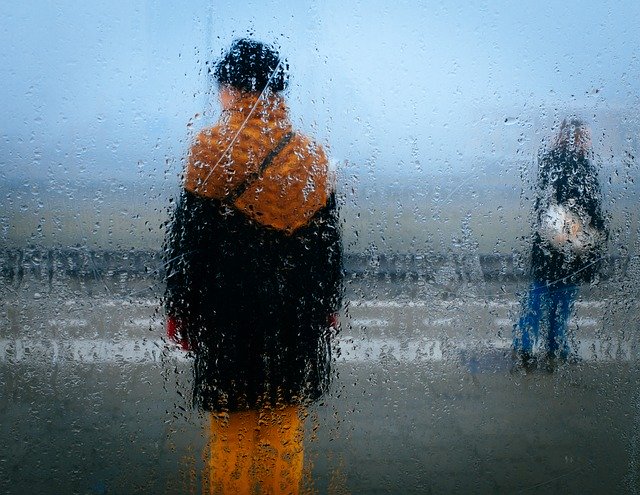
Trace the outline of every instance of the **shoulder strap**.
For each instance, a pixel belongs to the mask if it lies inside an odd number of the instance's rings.
[[[267,155],[258,168],[258,170],[252,174],[241,184],[232,191],[230,193],[225,199],[226,202],[233,204],[264,172],[271,164],[276,157],[292,139],[295,133],[293,131],[284,135],[272,151]]]

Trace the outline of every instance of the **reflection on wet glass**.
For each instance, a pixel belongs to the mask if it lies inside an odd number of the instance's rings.
[[[194,405],[211,413],[206,480],[210,493],[249,493],[257,489],[270,493],[297,493],[302,477],[304,408],[327,392],[330,376],[330,337],[337,324],[336,315],[340,305],[341,244],[334,187],[323,148],[292,127],[283,93],[287,83],[287,63],[274,48],[250,39],[239,39],[215,65],[212,74],[218,84],[222,115],[215,125],[200,132],[190,150],[183,187],[168,234],[166,249],[166,294],[167,334],[194,356]]]

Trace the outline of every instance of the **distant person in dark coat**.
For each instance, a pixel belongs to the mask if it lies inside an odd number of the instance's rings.
[[[526,365],[535,362],[534,353],[542,331],[546,356],[566,360],[572,353],[567,338],[567,327],[580,284],[591,282],[597,274],[604,251],[607,237],[607,231],[601,205],[601,191],[596,168],[594,164],[590,131],[584,122],[576,118],[563,121],[550,147],[540,154],[535,205],[536,222],[531,255],[531,274],[533,281],[523,308],[522,316],[514,328],[514,348]]]
[[[333,322],[341,301],[341,239],[335,193],[324,148],[293,128],[283,94],[287,82],[286,63],[272,47],[253,40],[241,39],[215,64],[213,74],[218,84],[222,113],[217,124],[199,133],[190,150],[182,191],[167,237],[166,307],[169,335],[193,352],[195,378],[194,403],[211,413],[210,492],[252,493],[256,485],[267,493],[297,492],[302,470],[302,423],[305,405],[319,398],[327,389],[330,376],[330,338]]]

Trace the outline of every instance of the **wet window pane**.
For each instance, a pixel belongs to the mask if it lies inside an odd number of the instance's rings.
[[[640,275],[638,206],[639,100],[637,3],[411,2],[191,2],[180,7],[143,1],[126,3],[3,4],[0,34],[3,114],[0,121],[0,490],[4,493],[271,493],[279,487],[290,493],[635,493],[638,489],[638,279]]]

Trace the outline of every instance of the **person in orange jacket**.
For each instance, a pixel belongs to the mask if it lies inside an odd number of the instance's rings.
[[[288,83],[287,64],[273,47],[247,38],[235,41],[225,55],[214,65],[213,74],[218,84],[222,114],[215,126],[200,131],[190,150],[180,197],[165,242],[167,333],[194,354],[194,404],[212,413],[209,461],[209,491],[249,493],[258,485],[269,493],[297,493],[302,473],[302,442],[304,407],[325,394],[330,380],[330,339],[341,302],[342,248],[336,197],[323,147],[292,127],[283,93]]]

